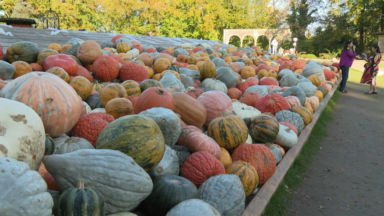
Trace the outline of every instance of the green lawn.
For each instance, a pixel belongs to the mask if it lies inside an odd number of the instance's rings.
[[[383,62],[379,64],[379,68],[382,70],[384,70],[384,62]],[[383,59],[383,61],[384,61],[384,60]]]
[[[351,68],[349,74],[349,76],[348,81],[351,82],[356,83],[360,83],[360,82],[363,72],[356,70]],[[378,76],[376,80],[377,87],[384,88],[384,76]],[[384,69],[384,62],[383,64],[382,62],[383,66],[382,68]]]

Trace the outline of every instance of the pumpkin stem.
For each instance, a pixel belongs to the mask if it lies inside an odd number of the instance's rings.
[[[164,95],[164,91],[160,89],[160,90],[155,91],[160,95]]]
[[[271,148],[271,143],[266,143],[266,145],[270,150]]]
[[[80,189],[84,189],[84,181],[82,179],[78,179],[77,182],[77,188]]]

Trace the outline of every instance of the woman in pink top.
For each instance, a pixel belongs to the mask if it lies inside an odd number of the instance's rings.
[[[342,80],[340,86],[339,91],[343,93],[347,93],[347,90],[346,92],[345,88],[348,78],[349,72],[349,68],[351,67],[353,62],[356,57],[356,53],[355,48],[356,48],[352,41],[347,41],[343,49],[340,60],[339,65],[342,71]],[[353,51],[353,52],[351,51],[352,49]]]

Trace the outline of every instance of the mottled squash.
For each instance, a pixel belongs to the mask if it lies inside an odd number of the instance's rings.
[[[232,174],[237,175],[240,179],[244,188],[245,194],[246,197],[252,194],[253,192],[257,187],[259,183],[259,177],[257,172],[255,168],[249,163],[242,161],[236,161],[226,167],[226,173],[228,174]]]
[[[291,111],[299,114],[302,118],[304,122],[305,127],[306,126],[312,122],[313,118],[313,117],[309,110],[304,107],[300,106],[296,106],[296,107],[291,108]]]
[[[141,115],[128,115],[120,118],[114,121],[104,128],[103,130],[99,135],[96,144],[96,149],[110,149],[120,151],[132,157],[146,172],[152,169],[162,160],[165,150],[165,141],[160,129],[154,120],[148,117]]]
[[[128,96],[126,91],[124,87],[116,83],[112,83],[110,84],[109,84],[102,89],[99,94],[100,103],[104,106],[111,100],[115,98],[127,98]]]
[[[220,117],[212,120],[209,125],[207,132],[208,136],[212,137],[219,145],[221,147],[228,149],[233,149],[245,143],[247,139],[248,135],[248,130],[247,126],[241,118],[237,116],[233,115],[227,115],[229,116]]]
[[[45,59],[50,56],[59,54],[56,50],[50,49],[46,49],[39,53],[38,57],[37,58],[37,63],[42,66],[43,66]]]
[[[120,117],[133,114],[133,106],[130,100],[126,98],[115,98],[107,102],[105,107],[106,113],[111,115],[116,119],[120,118]]]
[[[128,80],[126,81],[121,84],[126,90],[128,96],[140,96],[141,93],[140,84],[135,81],[131,80]]]
[[[26,62],[22,61],[15,61],[17,62],[13,62],[12,64],[16,69],[15,73],[13,75],[12,79],[14,79],[23,75],[27,73],[29,73],[33,71],[32,67]]]
[[[203,126],[206,120],[207,114],[206,108],[197,100],[190,96],[184,93],[173,93],[172,96],[174,101],[174,105],[173,109],[175,113],[179,114],[181,116],[181,120],[183,120],[186,124],[195,126],[199,128]]]
[[[159,82],[157,80],[151,79],[147,79],[143,81],[140,84],[140,88],[142,93],[143,92],[147,89],[153,87],[163,88],[163,85]],[[161,75],[160,73],[159,75]]]
[[[84,101],[89,97],[92,91],[92,85],[89,81],[89,80],[84,77],[80,76],[78,76],[74,78],[70,82],[69,84],[74,88],[77,93],[82,99]]]
[[[279,125],[278,121],[274,118],[270,116],[265,114],[261,114],[261,115],[256,116],[249,127],[249,134],[251,135],[252,139],[259,143],[272,143],[276,138],[278,134],[279,130]]]
[[[216,67],[214,63],[210,61],[206,62],[205,61],[201,67],[200,73],[201,75],[200,79],[202,80],[206,78],[215,78],[216,74]]]
[[[34,63],[37,61],[37,57],[40,51],[39,51],[38,47],[35,43],[26,41],[21,41],[23,42],[17,42],[12,44],[6,51],[6,60],[10,63],[12,63],[16,61],[23,61],[29,63]]]
[[[69,83],[70,79],[70,78],[67,72],[63,69],[59,67],[53,67],[46,71],[47,73],[51,73],[57,76],[66,82]]]

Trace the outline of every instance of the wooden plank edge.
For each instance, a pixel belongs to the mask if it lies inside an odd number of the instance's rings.
[[[341,79],[339,79],[337,83],[333,88],[330,93],[326,96],[320,104],[313,116],[313,121],[308,125],[304,129],[300,135],[299,134],[298,142],[295,146],[288,151],[282,160],[277,167],[275,173],[260,189],[256,195],[249,204],[241,216],[261,216],[263,213],[270,200],[279,186],[282,182],[287,172],[290,168],[301,151],[302,148],[307,141],[314,127],[331,98],[332,98],[340,83]]]

